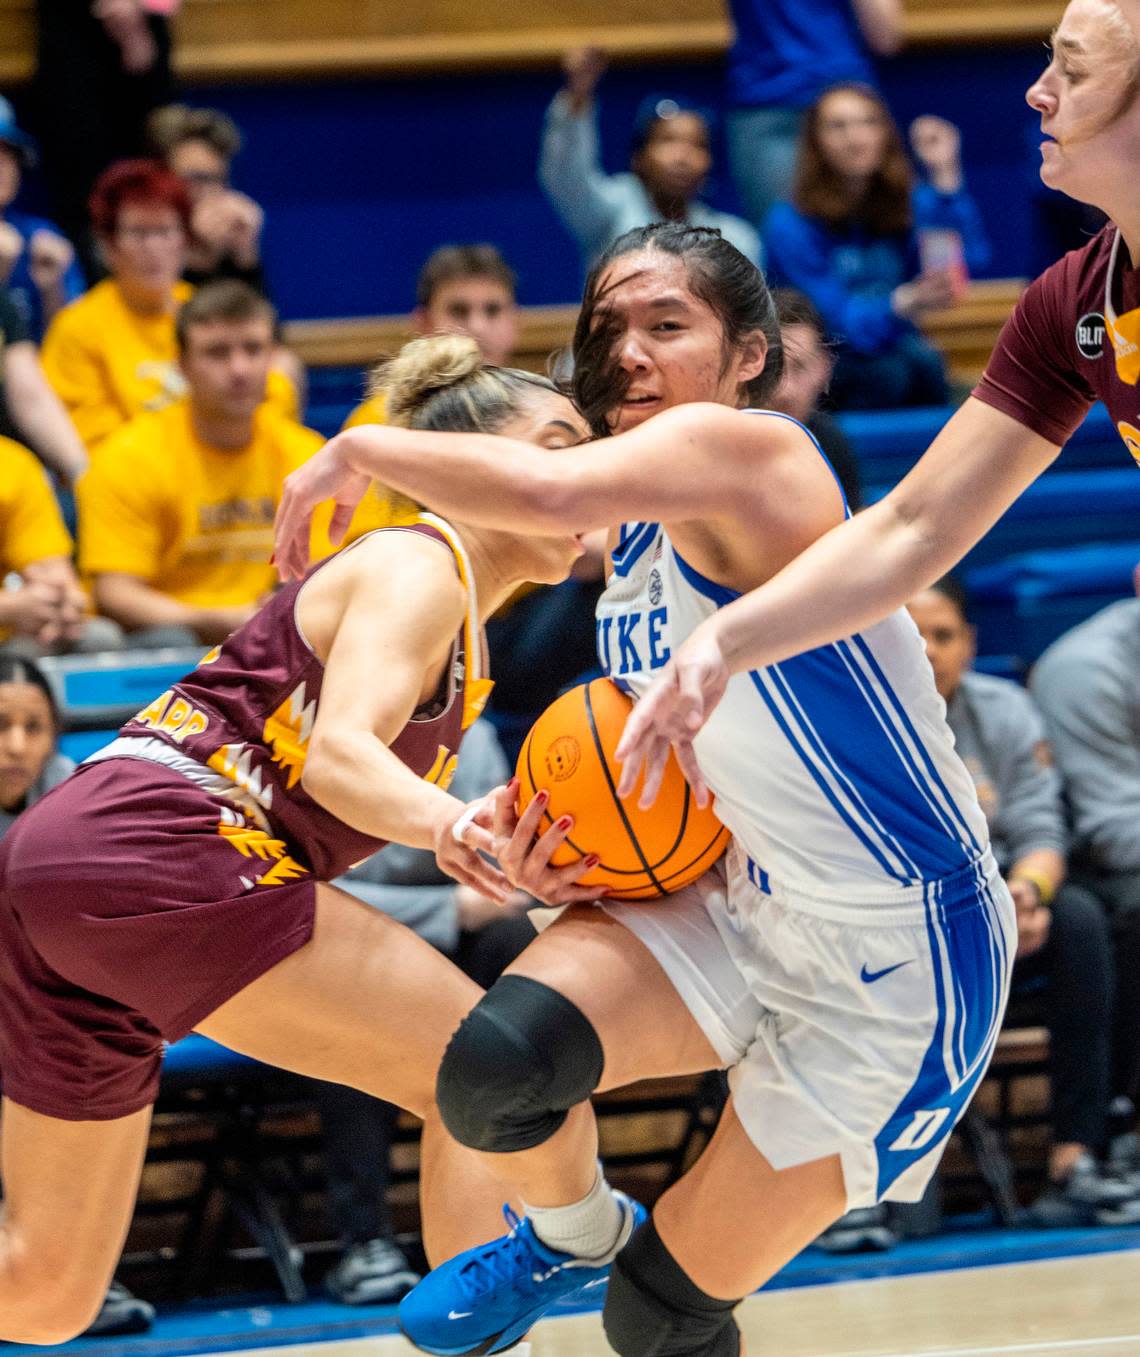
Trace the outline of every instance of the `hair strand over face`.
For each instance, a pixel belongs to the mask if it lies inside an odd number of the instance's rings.
[[[658,252],[684,260],[691,294],[709,306],[722,324],[724,369],[737,349],[758,332],[767,342],[767,355],[763,372],[746,384],[746,399],[754,406],[766,406],[783,373],[783,351],[774,304],[761,271],[715,229],[668,222],[637,228],[622,235],[607,249],[589,274],[571,348],[573,373],[568,392],[597,437],[610,433],[607,417],[620,403],[629,385],[629,376],[623,372],[616,352],[623,329],[622,320],[606,302],[610,287],[602,287],[602,279],[616,259],[642,252]]]

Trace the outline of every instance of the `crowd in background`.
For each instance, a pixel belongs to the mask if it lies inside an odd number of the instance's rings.
[[[263,211],[230,181],[242,134],[226,114],[173,102],[168,21],[173,4],[144,0],[42,0],[39,51],[42,118],[34,140],[0,99],[0,830],[69,770],[55,749],[60,717],[34,659],[59,653],[219,643],[272,591],[271,530],[282,479],[323,442],[303,424],[305,371],[283,344],[260,251]],[[628,170],[608,174],[601,162],[596,114],[606,55],[594,49],[569,53],[542,130],[538,180],[589,264],[622,231],[662,218],[714,227],[766,271],[777,292],[787,365],[775,405],[809,427],[835,468],[853,512],[862,503],[858,466],[835,418],[836,411],[943,404],[957,395],[919,321],[960,298],[970,276],[986,269],[989,247],[953,124],[922,116],[903,134],[876,88],[872,56],[890,56],[902,42],[898,0],[836,0],[818,5],[732,0],[736,32],[723,111],[694,107],[664,92],[647,95],[631,128]],[[911,604],[1018,907],[1020,939],[1015,1011],[1051,1030],[1054,1134],[1048,1181],[1030,1216],[1044,1225],[1140,1222],[1140,1178],[1130,1107],[1140,1069],[1140,840],[1140,722],[1134,683],[1140,645],[1140,600],[1117,604],[1056,644],[1037,666],[1031,690],[972,672],[968,601],[951,580]],[[496,723],[476,726],[459,762],[460,795],[475,796],[500,781],[531,720],[562,688],[595,667],[593,607],[602,586],[603,547],[595,543],[566,584],[520,595],[490,626]],[[347,1089],[314,1089],[326,1129],[331,1212],[345,1247],[328,1285],[350,1304],[394,1300],[417,1279],[395,1241],[384,1203],[394,1110]],[[522,896],[507,910],[439,876],[431,855],[392,847],[339,883],[412,927],[487,985],[533,935]],[[492,244],[459,244],[434,251],[418,277],[414,330],[468,332],[492,363],[509,363],[520,329],[513,271]],[[703,199],[721,120],[743,215],[717,211]],[[374,487],[356,514],[347,540],[414,514],[414,505]],[[115,1284],[99,1331],[148,1323],[148,1307]],[[38,171],[54,215],[30,215],[19,208],[22,178]],[[882,1213],[844,1224],[844,1240],[883,1239],[891,1224]],[[383,396],[369,397],[347,422],[384,421]],[[319,521],[311,545],[318,558],[334,549]]]

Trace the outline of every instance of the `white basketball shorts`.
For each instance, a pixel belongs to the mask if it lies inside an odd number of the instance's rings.
[[[695,885],[662,900],[643,904],[600,901],[601,908],[631,931],[656,958],[728,1069],[735,1111],[754,1145],[778,1171],[838,1153],[842,1162],[849,1209],[886,1200],[913,1201],[920,1199],[956,1122],[962,1116],[989,1063],[1003,1017],[1017,940],[1013,903],[991,860],[950,880],[927,883],[920,904],[843,907],[779,900],[755,883],[763,878],[734,843],[725,861]]]

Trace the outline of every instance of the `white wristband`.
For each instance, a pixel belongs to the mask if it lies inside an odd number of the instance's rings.
[[[485,805],[486,797],[472,803],[454,823],[451,831],[454,842],[462,846],[466,846],[464,838],[465,831],[473,822]]]

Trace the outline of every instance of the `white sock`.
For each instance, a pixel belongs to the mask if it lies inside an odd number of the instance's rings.
[[[594,1185],[586,1197],[577,1202],[562,1207],[535,1207],[522,1202],[539,1240],[549,1248],[600,1263],[612,1257],[623,1234],[626,1214],[598,1168]]]

